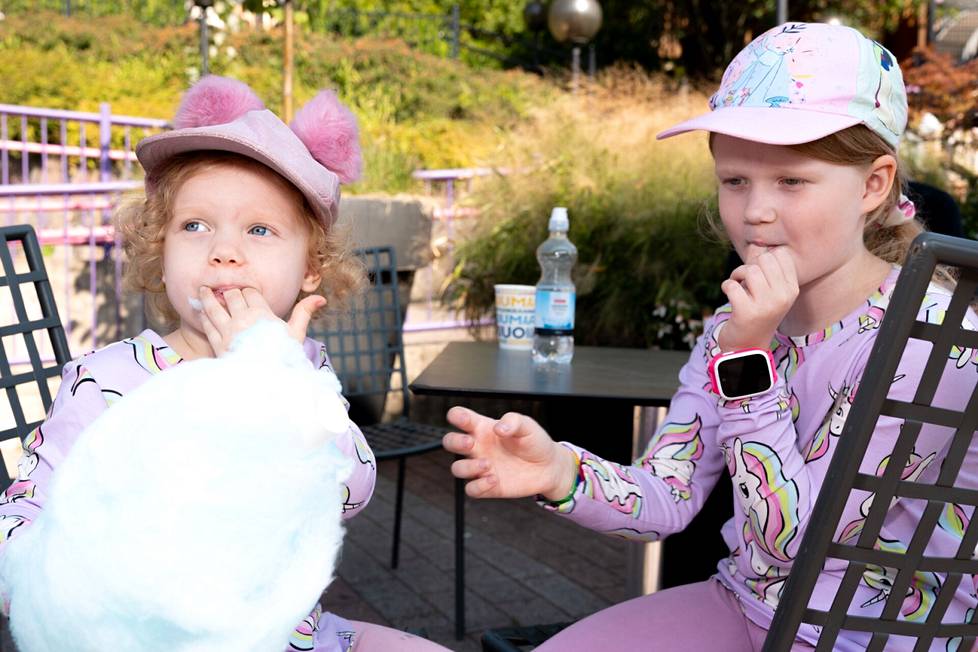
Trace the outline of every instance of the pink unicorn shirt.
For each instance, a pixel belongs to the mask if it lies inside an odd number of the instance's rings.
[[[81,432],[105,410],[151,377],[180,363],[183,359],[153,330],[145,330],[137,336],[111,344],[65,365],[59,390],[45,421],[25,439],[18,477],[0,499],[0,556],[8,541],[29,526],[43,509],[47,492],[58,465],[68,455]],[[335,443],[354,463],[354,469],[345,484],[343,518],[349,518],[358,513],[370,500],[376,477],[376,466],[373,454],[359,429],[352,427]],[[286,649],[321,652],[346,652],[352,645],[354,630],[351,624],[341,617],[325,612],[317,605],[313,612],[295,627]],[[325,346],[308,337],[303,344],[304,353],[317,369],[330,368]]]
[[[778,380],[770,392],[739,401],[724,401],[711,392],[706,366],[715,351],[718,328],[731,316],[729,305],[719,309],[707,324],[680,376],[681,386],[672,401],[668,415],[643,452],[630,466],[609,462],[565,441],[581,461],[581,479],[570,501],[539,504],[589,528],[649,542],[685,529],[723,474],[733,483],[734,515],[721,529],[731,555],[719,563],[715,578],[738,596],[746,617],[761,627],[769,627],[825,474],[855,396],[900,269],[894,268],[877,291],[856,311],[822,331],[799,337],[776,333],[770,347],[778,366]],[[954,348],[947,361],[934,405],[961,410],[978,384],[978,352]],[[954,429],[924,425],[901,477],[934,481]],[[926,502],[895,499],[891,505],[877,545],[883,550],[906,550]],[[893,570],[870,565],[863,574],[853,605],[860,615],[878,617],[896,579]],[[911,339],[888,391],[890,399],[911,400],[931,349],[929,343]],[[928,554],[955,554],[972,517],[972,508],[949,503],[928,546]],[[901,610],[903,620],[925,621],[943,584],[939,574],[919,572],[913,578]],[[902,426],[901,419],[881,417],[860,471],[883,474]],[[864,493],[850,497],[833,540],[844,543],[859,535],[873,498]],[[977,579],[959,584],[943,621],[968,623],[978,602]],[[845,562],[832,561],[822,572],[811,600],[812,607],[827,609],[844,572]],[[918,312],[919,321],[942,322],[951,293],[932,283]],[[978,488],[978,443],[973,442],[959,474],[960,487]],[[856,633],[844,631],[836,650],[863,650],[867,639]],[[813,644],[819,639],[816,628],[803,624],[798,638]],[[932,649],[955,650],[961,641],[941,640]],[[969,312],[969,328],[978,326],[978,317]],[[902,649],[897,639],[890,639],[894,649]]]

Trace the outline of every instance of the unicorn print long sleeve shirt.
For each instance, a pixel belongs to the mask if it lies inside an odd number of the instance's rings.
[[[58,466],[70,452],[79,434],[117,400],[156,374],[180,363],[182,359],[153,330],[146,330],[137,336],[111,344],[65,365],[60,387],[45,421],[25,439],[18,477],[0,499],[0,555],[8,541],[29,526],[43,508],[50,483]],[[343,510],[344,519],[353,516],[367,504],[374,488],[376,472],[374,457],[360,430],[353,426],[335,442],[342,452],[354,461],[354,469],[346,482]],[[325,612],[318,608],[296,627],[289,642],[289,650],[314,650],[318,652],[345,652],[351,645],[354,630],[346,620]],[[303,343],[304,353],[317,369],[330,366],[325,347],[311,338]]]
[[[798,338],[776,333],[771,349],[777,364],[778,380],[768,393],[740,401],[724,401],[712,392],[706,364],[717,351],[717,328],[730,317],[730,305],[722,307],[707,324],[680,376],[681,385],[662,424],[641,456],[630,467],[607,461],[564,441],[580,458],[580,481],[571,500],[541,505],[593,529],[644,540],[656,540],[683,529],[696,514],[717,481],[733,481],[734,515],[721,529],[731,554],[719,563],[716,577],[739,597],[746,615],[759,626],[769,626],[834,449],[858,387],[899,272],[896,268],[860,308],[826,330]],[[934,401],[937,406],[961,410],[978,382],[978,351],[953,348]],[[935,479],[953,433],[953,429],[924,425],[902,476]],[[923,501],[897,500],[890,508],[878,545],[891,550],[905,550],[923,509]],[[891,399],[912,400],[931,345],[911,339],[888,392]],[[860,472],[883,474],[903,421],[881,417]],[[916,573],[902,609],[903,619],[925,620],[941,586],[941,578],[932,573]],[[865,573],[855,598],[866,616],[878,616],[894,580],[889,570],[877,568]],[[949,504],[931,541],[931,550],[956,551],[971,517],[971,509]],[[834,540],[847,543],[859,535],[873,498],[851,497]],[[977,603],[975,582],[960,583],[944,621],[966,622]],[[940,324],[951,294],[932,283],[917,319]],[[844,572],[844,561],[822,572],[811,604],[825,609]],[[973,443],[959,475],[960,486],[978,487],[978,444]],[[865,650],[865,643],[854,634],[837,649]],[[818,632],[804,624],[798,636],[814,644]],[[940,650],[955,649],[954,642],[941,641]],[[976,328],[975,316],[969,312],[970,328]]]

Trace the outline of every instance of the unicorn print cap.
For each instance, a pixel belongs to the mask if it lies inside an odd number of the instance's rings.
[[[185,93],[173,122],[174,130],[146,138],[137,145],[136,155],[146,172],[147,183],[152,183],[154,176],[172,156],[186,152],[210,150],[236,153],[260,162],[280,174],[302,193],[319,219],[328,228],[336,221],[341,184],[357,180],[362,167],[358,130],[355,117],[329,89],[322,91],[299,110],[291,124],[287,125],[268,109],[248,86],[240,81],[212,75],[203,78]]]
[[[720,87],[710,100],[711,112],[683,122],[658,134],[658,140],[693,130],[705,130],[747,140],[777,145],[789,145],[809,142],[858,124],[864,124],[895,149],[905,128],[907,119],[907,97],[901,73],[894,56],[884,47],[850,27],[820,23],[785,23],[762,34],[741,51],[725,70]]]

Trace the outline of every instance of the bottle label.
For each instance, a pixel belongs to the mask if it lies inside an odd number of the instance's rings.
[[[574,326],[575,307],[576,295],[574,291],[560,291],[537,289],[536,294],[535,324],[536,334],[553,336],[572,335]]]

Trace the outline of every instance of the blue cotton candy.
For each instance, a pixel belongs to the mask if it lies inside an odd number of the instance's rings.
[[[26,531],[9,542],[0,570],[0,587],[10,601],[10,628],[21,652],[150,652],[245,651],[277,652],[284,649],[295,626],[307,616],[330,581],[344,531],[341,524],[342,483],[353,467],[332,441],[350,427],[335,375],[315,369],[281,323],[261,322],[242,334],[222,358],[185,362],[150,379],[114,404],[86,429],[56,472],[43,512]]]

